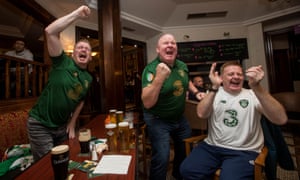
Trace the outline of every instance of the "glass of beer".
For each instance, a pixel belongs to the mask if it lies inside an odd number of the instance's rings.
[[[110,122],[112,123],[116,123],[116,114],[117,110],[115,109],[110,109],[109,112]]]
[[[129,150],[129,123],[127,122],[120,122],[118,125],[119,129],[118,127],[119,136],[120,148],[120,152],[128,152]]]
[[[117,111],[116,113],[116,117],[117,123],[123,122],[124,120],[124,115],[123,111]]]
[[[80,129],[79,132],[79,141],[81,150],[82,151],[80,152],[85,154],[90,152],[90,145],[91,133],[90,129],[82,128],[84,129]]]
[[[107,143],[108,147],[108,151],[113,152],[117,152],[117,135],[118,137],[117,125],[114,123],[109,123],[111,124],[107,124],[105,125],[106,133]]]
[[[67,145],[58,145],[60,146],[53,147],[51,150],[51,161],[52,167],[54,174],[55,180],[63,180],[67,179],[68,175],[69,154],[69,146]]]

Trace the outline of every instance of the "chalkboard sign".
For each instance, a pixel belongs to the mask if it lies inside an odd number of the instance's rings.
[[[220,40],[204,41],[182,42],[177,43],[178,49],[178,53],[177,58],[185,62],[190,62],[213,61],[236,60],[240,60],[247,59],[248,57],[247,39],[243,38],[244,39],[232,39]]]

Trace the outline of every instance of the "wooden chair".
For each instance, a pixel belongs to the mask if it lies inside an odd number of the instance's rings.
[[[202,119],[197,116],[196,112],[196,108],[198,103],[197,101],[187,100],[186,100],[185,104],[185,108],[184,115],[186,119],[187,119],[192,130],[199,130],[200,132],[200,134],[204,134],[207,130],[207,119]]]
[[[298,92],[279,92],[281,93],[276,93],[272,94],[273,97],[283,105],[285,109],[288,116],[288,123],[295,123],[300,124],[300,93]]]
[[[266,146],[264,146],[261,152],[255,160],[254,164],[254,179],[257,180],[262,180],[264,176],[263,175],[263,169],[265,165],[265,160],[267,156],[268,152],[268,150]],[[188,156],[190,153],[193,147],[194,147],[199,143],[204,140],[207,136],[208,135],[202,135],[198,136],[195,136],[185,139],[186,155]],[[218,169],[215,173],[213,180],[218,180],[221,172],[221,169]]]

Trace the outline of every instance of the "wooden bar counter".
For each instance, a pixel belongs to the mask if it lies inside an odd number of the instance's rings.
[[[53,180],[54,176],[51,164],[51,157],[49,153],[43,157],[43,158],[36,162],[30,167],[18,176],[16,179],[22,180],[27,179],[32,179]],[[126,175],[112,174],[104,174],[91,179],[112,180],[132,180],[136,178],[136,163],[137,159],[136,149],[132,149],[125,155],[131,155],[132,157],[128,170],[128,172]],[[91,129],[91,134],[97,138],[105,138],[105,134],[104,121],[106,117],[105,113],[97,116],[88,123],[83,127]],[[69,145],[70,149],[70,160],[78,162],[82,162],[85,160],[91,160],[91,156],[79,156],[80,150],[80,145],[78,139],[78,132],[75,139],[67,140],[64,144]],[[74,174],[72,180],[81,180],[88,179],[88,175],[84,172],[77,169],[73,169],[69,171],[69,174]],[[104,154],[108,154],[110,152],[104,152]],[[121,152],[117,154],[122,154]]]

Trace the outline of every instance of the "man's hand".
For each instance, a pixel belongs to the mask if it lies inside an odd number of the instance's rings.
[[[69,138],[70,139],[74,139],[75,137],[75,129],[76,128],[72,127],[72,125],[68,124],[67,126],[67,130],[66,130],[68,134]]]
[[[246,70],[246,76],[247,76],[249,81],[248,83],[250,87],[253,87],[259,84],[259,82],[263,79],[264,75],[264,72],[261,65],[257,66],[250,67],[250,68]]]
[[[75,11],[77,12],[79,17],[82,18],[86,18],[90,15],[91,11],[89,7],[84,5],[82,6],[81,6]]]
[[[212,84],[212,88],[214,89],[218,89],[220,86],[222,82],[222,80],[219,75],[217,71],[215,71],[216,67],[216,63],[213,63],[210,69],[209,78]]]
[[[159,63],[156,68],[156,74],[155,78],[156,78],[160,80],[162,81],[160,82],[164,82],[165,79],[167,79],[171,72],[170,68],[164,63]]]
[[[199,93],[195,93],[197,94],[195,95],[198,100],[201,101],[206,95],[206,93],[202,92],[197,92]]]

